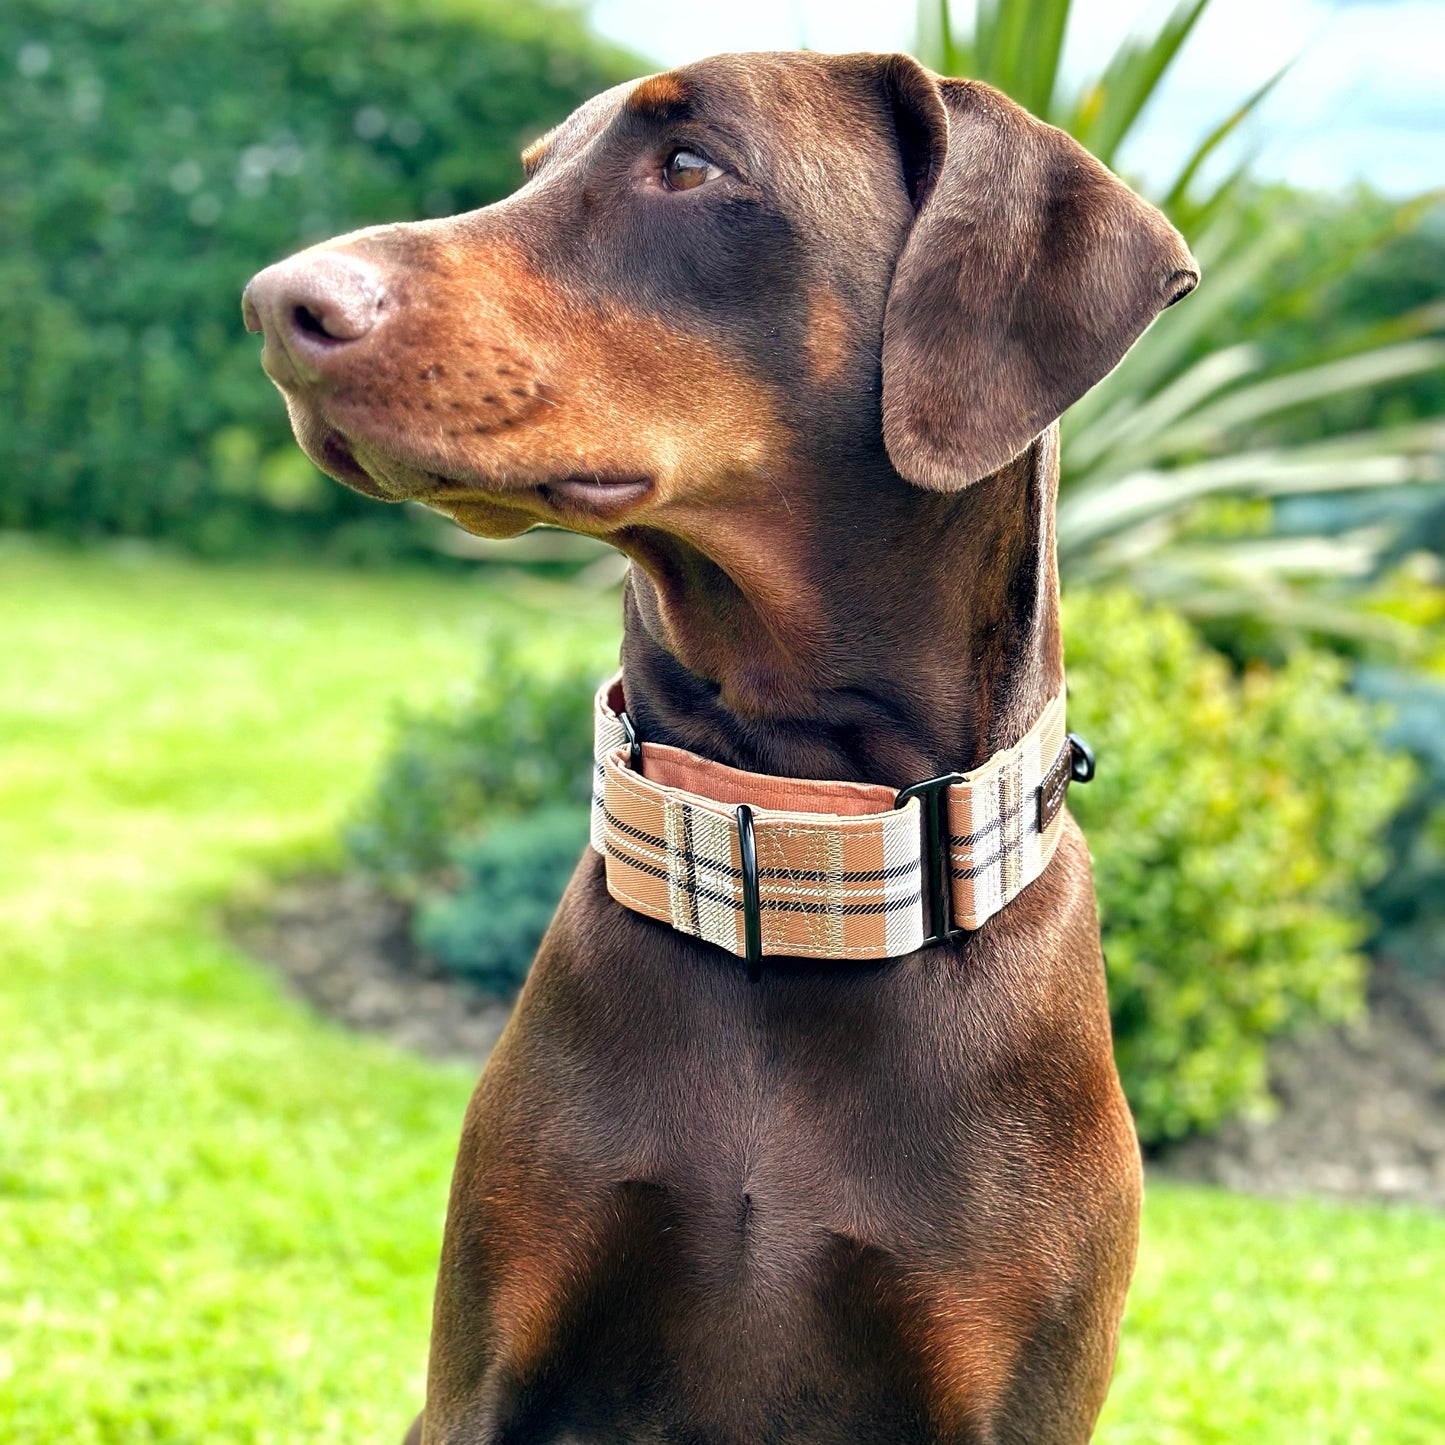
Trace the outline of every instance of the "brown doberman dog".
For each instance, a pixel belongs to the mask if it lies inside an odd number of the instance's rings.
[[[456,218],[367,229],[304,252],[252,280],[244,308],[304,449],[331,475],[383,501],[419,500],[490,538],[549,523],[607,539],[631,559],[622,650],[630,715],[644,738],[779,778],[911,783],[1014,745],[1063,683],[1053,521],[1059,414],[1114,366],[1155,315],[1197,284],[1194,259],[1170,224],[1070,139],[980,83],[937,78],[904,56],[721,56],[601,94],[525,153],[526,185],[508,200]],[[1138,1147],[1114,1067],[1088,853],[1068,816],[1045,872],[983,927],[886,963],[771,961],[754,982],[736,957],[614,902],[596,852],[584,855],[467,1113],[437,1283],[426,1409],[411,1436],[432,1445],[570,1441],[742,1445],[764,1442],[1076,1442],[1088,1440],[1107,1388],[1135,1248],[1140,1189]]]

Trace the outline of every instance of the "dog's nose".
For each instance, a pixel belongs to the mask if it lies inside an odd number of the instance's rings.
[[[249,331],[263,333],[268,343],[274,343],[284,350],[303,379],[315,380],[341,351],[365,337],[377,326],[388,301],[380,272],[372,264],[354,255],[330,250],[298,255],[261,271],[246,287],[242,299],[244,322]]]

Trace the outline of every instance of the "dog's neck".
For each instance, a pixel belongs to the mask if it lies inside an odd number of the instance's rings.
[[[629,710],[644,740],[670,743],[748,770],[791,776],[906,783],[947,770],[968,769],[1019,739],[1063,681],[1053,524],[1058,442],[1052,428],[1010,467],[957,493],[926,492],[889,475],[810,480],[806,516],[784,499],[745,512],[726,531],[689,537],[640,530],[619,539],[634,563],[626,595],[623,652]]]

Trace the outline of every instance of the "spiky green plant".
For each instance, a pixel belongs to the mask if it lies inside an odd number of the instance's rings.
[[[1270,534],[1268,501],[1283,497],[1441,483],[1445,423],[1438,419],[1301,440],[1295,422],[1305,410],[1351,403],[1353,411],[1378,412],[1371,403],[1404,379],[1445,367],[1445,306],[1438,305],[1354,332],[1335,328],[1321,338],[1319,359],[1303,366],[1282,363],[1264,340],[1282,305],[1250,311],[1250,295],[1276,277],[1279,261],[1307,224],[1252,188],[1244,165],[1205,188],[1208,164],[1278,82],[1282,71],[1230,109],[1151,196],[1183,230],[1201,260],[1205,282],[1188,304],[1164,315],[1150,337],[1065,417],[1059,533],[1061,565],[1068,581],[1123,579],[1199,619],[1249,618],[1276,631],[1381,635],[1381,619],[1350,605],[1351,584],[1377,575],[1383,559],[1399,551],[1400,524],[1284,538]],[[1063,84],[1061,65],[1072,0],[979,0],[971,35],[956,30],[947,0],[920,0],[917,53],[941,73],[987,79],[1043,118],[1069,131],[1109,165],[1116,161],[1210,0],[1184,0],[1153,33],[1127,40],[1098,75],[1072,91]],[[1381,208],[1377,223],[1339,247],[1334,262],[1290,279],[1301,305],[1344,269],[1417,222],[1427,202]],[[1262,514],[1237,505],[1241,498],[1265,499]]]

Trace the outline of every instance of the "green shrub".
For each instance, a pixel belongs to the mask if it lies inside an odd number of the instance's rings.
[[[213,555],[289,546],[365,560],[421,545],[423,528],[322,478],[293,445],[282,404],[260,370],[257,343],[240,327],[239,292],[253,271],[303,244],[365,224],[464,210],[497,199],[521,182],[517,149],[589,96],[637,68],[588,37],[577,15],[558,7],[479,0],[11,0],[0,8],[0,410],[7,437],[0,525],[70,536],[152,535]]]
[[[1379,833],[1409,786],[1410,765],[1381,747],[1375,710],[1343,689],[1344,666],[1331,655],[1304,651],[1278,670],[1251,669],[1238,679],[1177,615],[1121,592],[1074,592],[1065,601],[1071,725],[1091,740],[1101,760],[1096,781],[1071,792],[1071,805],[1088,836],[1099,894],[1118,1062],[1143,1140],[1153,1143],[1207,1128],[1226,1115],[1264,1100],[1266,1041],[1310,1021],[1346,1018],[1362,1004],[1362,942],[1370,930],[1359,896],[1380,865]]]
[[[546,805],[571,803],[584,811],[591,790],[592,746],[590,703],[600,670],[573,666],[542,673],[505,639],[490,642],[476,684],[451,706],[435,713],[403,713],[398,717],[395,742],[373,792],[345,834],[351,856],[404,897],[418,894],[484,826]],[[552,906],[561,890],[547,894]]]
[[[416,941],[449,970],[490,992],[507,997],[519,988],[587,840],[588,816],[585,806],[551,806],[526,817],[502,820],[481,837],[457,846],[452,857],[459,877],[455,890],[428,898],[417,910],[414,927]]]
[[[1356,673],[1356,685],[1364,695],[1386,700],[1393,714],[1387,740],[1416,759],[1420,775],[1415,792],[1391,822],[1385,836],[1390,861],[1385,874],[1370,892],[1368,901],[1381,926],[1370,944],[1373,952],[1397,965],[1445,979],[1445,638],[1443,634],[1436,674],[1365,665]]]

